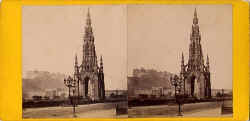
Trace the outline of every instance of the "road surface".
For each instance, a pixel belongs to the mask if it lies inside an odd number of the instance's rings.
[[[200,103],[184,104],[182,107],[182,111],[183,117],[232,117],[232,114],[228,114],[224,115],[221,114],[221,102],[203,102],[205,103]],[[178,113],[178,106],[176,105],[159,105],[155,106],[143,106],[133,107],[128,109],[129,117],[132,118],[146,118],[155,117],[153,118],[162,117],[176,117]]]
[[[76,114],[77,118],[128,118],[126,117],[133,118],[155,118],[160,117],[158,118],[169,117],[176,117],[176,116],[178,112],[178,105],[165,105],[145,106],[133,107],[128,109],[128,111],[129,115],[116,115],[115,105],[117,105],[114,103],[96,103],[98,104],[80,105],[76,108]],[[232,117],[232,114],[228,114],[224,115],[221,114],[221,102],[204,102],[206,103],[202,103],[184,104],[182,107],[183,113],[183,117]],[[46,108],[32,108],[24,109],[23,112],[23,118],[73,118],[72,107],[48,107]],[[233,103],[228,103],[231,104]]]
[[[80,105],[77,107],[76,108],[76,114],[77,118],[125,118],[128,116],[126,115],[118,115],[117,117],[115,107],[116,103],[96,103],[98,104]],[[72,118],[73,116],[73,108],[71,107],[48,107],[44,108],[30,108],[23,110],[23,118]]]

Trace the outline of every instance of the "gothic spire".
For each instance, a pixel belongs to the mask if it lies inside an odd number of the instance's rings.
[[[207,54],[207,62],[206,63],[208,67],[209,65],[209,56]]]
[[[193,24],[196,24],[194,25],[198,24],[198,22],[197,11],[195,7],[193,22]]]
[[[207,54],[207,59],[206,64],[205,68],[206,66],[206,71],[209,71],[210,69],[209,62],[209,58]]]
[[[84,39],[85,37],[84,41],[95,41],[93,39],[93,35],[91,23],[90,11],[88,7],[86,22],[85,31]]]
[[[96,58],[96,55],[94,41],[94,37],[92,29],[91,22],[90,11],[88,7],[87,13],[85,29],[84,37],[83,50],[82,68],[83,69],[90,71],[97,71],[98,66]]]
[[[181,74],[182,74],[185,72],[184,59],[183,51],[182,53],[181,66]]]
[[[181,64],[184,65],[184,56],[182,51],[182,57]]]
[[[91,26],[91,20],[89,8],[88,9],[87,14],[87,18],[86,22],[87,26]]]
[[[101,54],[100,61],[100,65],[99,72],[103,73],[103,61],[102,56]]]
[[[100,66],[103,67],[103,61],[102,56],[101,54],[100,61]]]
[[[190,37],[191,41],[193,36],[199,36],[197,37],[200,38],[199,35],[200,37],[199,28],[198,21],[197,12],[196,8],[195,8],[193,22],[191,35],[191,39]],[[198,40],[201,41],[199,39]]]
[[[190,36],[190,42],[191,40],[189,47],[189,58],[188,63],[191,70],[195,69],[200,70],[202,70],[204,63],[202,49],[201,43],[200,40],[201,42],[201,37],[199,28],[198,21],[197,9],[195,7],[194,14],[192,28]]]
[[[77,53],[75,56],[75,65],[74,66],[75,70],[74,74],[77,75],[79,74],[79,69],[78,64]]]
[[[78,65],[77,53],[75,56],[75,66],[79,66]]]
[[[195,7],[194,16],[195,17],[197,18],[197,11]]]

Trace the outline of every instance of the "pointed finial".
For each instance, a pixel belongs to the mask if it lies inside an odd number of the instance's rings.
[[[77,53],[76,55],[75,53],[75,65],[78,65]]]
[[[87,15],[89,18],[90,16],[89,7],[88,6]]]
[[[87,25],[91,25],[91,24],[90,11],[88,7],[87,14],[87,20],[86,21]]]
[[[195,17],[197,17],[197,11],[195,7],[194,16]]]
[[[207,64],[209,64],[209,57],[207,53]]]
[[[100,70],[99,71],[103,72],[103,63],[102,54],[100,57]]]
[[[184,65],[184,56],[182,51],[182,56],[181,65]]]
[[[209,58],[207,54],[207,59],[206,66],[208,72],[210,69],[209,62]]]
[[[198,22],[197,11],[195,7],[193,22],[193,24],[198,24]]]
[[[101,54],[100,61],[102,64],[103,62],[102,55]]]

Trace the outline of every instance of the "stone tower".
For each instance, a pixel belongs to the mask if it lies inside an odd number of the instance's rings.
[[[77,78],[78,83],[77,87],[78,93],[79,96],[83,98],[97,101],[99,100],[103,100],[105,97],[105,88],[104,81],[103,62],[102,58],[101,56],[100,63],[100,67],[99,67],[96,53],[95,48],[95,42],[94,44],[95,39],[93,33],[93,29],[91,25],[91,21],[90,14],[89,10],[88,10],[86,22],[85,31],[84,35],[83,48],[82,62],[79,66],[77,61],[77,57],[76,55],[75,62],[75,68],[74,77]]]
[[[182,53],[181,67],[181,71],[180,74],[184,79],[184,93],[190,97],[195,97],[199,99],[204,98],[210,98],[211,96],[211,87],[210,76],[209,63],[209,59],[207,55],[207,61],[205,66],[204,62],[202,48],[201,41],[201,37],[198,22],[197,12],[195,8],[192,29],[190,36],[189,53],[189,57],[188,62],[185,66],[184,57]]]

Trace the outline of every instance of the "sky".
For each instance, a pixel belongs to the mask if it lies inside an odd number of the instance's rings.
[[[211,80],[212,88],[222,89],[220,88],[232,89],[232,5],[127,5],[103,5],[73,6],[24,6],[22,10],[22,50],[23,64],[22,69],[24,73],[31,70],[37,70],[62,73],[68,75],[73,73],[73,66],[76,53],[80,63],[82,58],[82,49],[84,28],[86,21],[87,8],[90,9],[93,30],[95,38],[96,52],[99,60],[101,55],[103,55],[105,79],[105,89],[127,89],[127,77],[132,74],[133,69],[143,67],[147,69],[155,69],[161,71],[166,71],[174,73],[180,73],[181,52],[184,52],[185,62],[187,64],[191,29],[194,10],[196,7],[198,15],[201,35],[201,42],[204,56],[209,55],[210,60]]]
[[[24,6],[22,10],[22,52],[23,62],[22,70],[23,74],[28,71],[33,70],[48,71],[56,74],[57,72],[69,75],[73,75],[73,67],[75,55],[77,54],[79,60],[77,61],[80,63],[82,59],[82,51],[84,27],[86,22],[87,11],[89,7],[92,21],[92,25],[95,39],[96,51],[99,61],[101,55],[103,56],[105,80],[105,89],[127,89],[127,50],[126,11],[126,5],[99,5],[97,6]]]
[[[161,71],[166,71],[178,74],[180,73],[181,53],[183,52],[186,64],[188,60],[189,52],[190,35],[195,7],[197,10],[201,35],[201,42],[204,56],[209,55],[212,88],[221,89],[221,88],[228,89],[232,89],[232,5],[130,5],[128,8],[128,71],[128,75],[131,75],[134,68],[138,68],[155,69]]]

